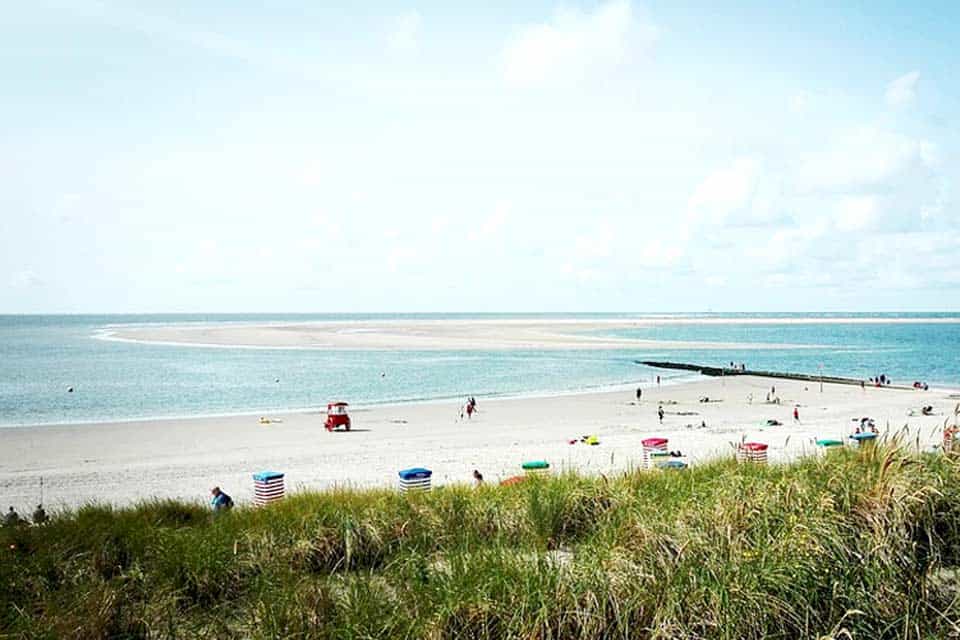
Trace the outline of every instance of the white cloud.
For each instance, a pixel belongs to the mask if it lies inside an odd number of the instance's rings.
[[[394,53],[408,53],[418,50],[422,22],[421,15],[416,11],[412,10],[395,17],[391,24],[387,39],[388,49]]]
[[[491,214],[482,221],[479,226],[470,230],[468,234],[468,240],[474,241],[491,237],[497,235],[508,220],[510,209],[510,205],[506,203],[498,203]]]
[[[690,199],[689,205],[692,210],[705,213],[711,217],[723,219],[733,211],[744,207],[752,196],[760,173],[760,163],[756,158],[742,157],[735,160],[730,166],[718,170],[709,175],[698,185]]]
[[[770,174],[759,157],[743,156],[734,159],[729,165],[716,170],[705,178],[695,189],[688,202],[687,220],[693,226],[704,224],[743,226],[767,225],[780,221],[783,217],[782,188],[778,177]]]
[[[418,257],[418,253],[414,248],[403,246],[399,246],[391,249],[387,256],[387,266],[390,272],[398,272],[403,266],[412,262]]]
[[[798,114],[805,114],[808,110],[811,104],[812,96],[809,91],[799,91],[791,96],[788,101],[788,105],[791,112]]]
[[[574,253],[580,260],[592,260],[609,257],[611,254],[611,246],[613,242],[613,234],[608,224],[604,223],[599,223],[596,228],[589,233],[578,235],[574,242]]]
[[[526,27],[508,42],[502,54],[504,78],[510,86],[527,87],[566,81],[577,81],[622,64],[638,53],[649,48],[657,36],[653,25],[638,19],[629,0],[614,0],[599,6],[593,13],[585,13],[578,10],[564,9],[557,11],[550,21]]]
[[[871,188],[886,182],[913,166],[930,168],[936,163],[936,147],[931,142],[871,127],[860,127],[841,138],[825,150],[808,154],[802,162],[797,172],[796,185],[801,191],[810,192],[834,191],[844,192],[854,189]]]
[[[450,224],[450,218],[443,215],[438,215],[431,218],[430,224],[431,230],[433,234],[440,234],[448,228]]]
[[[921,74],[917,71],[912,71],[897,78],[888,85],[886,90],[885,97],[887,104],[895,108],[900,108],[907,107],[916,101],[916,88]]]
[[[681,238],[673,242],[669,242],[665,240],[652,240],[644,244],[636,256],[636,263],[643,268],[657,269],[667,268],[676,264],[685,254],[685,240]]]
[[[846,196],[839,199],[836,203],[834,213],[837,230],[848,232],[861,230],[869,226],[877,216],[879,207],[877,197],[872,195],[863,196]]]
[[[26,269],[13,273],[9,281],[11,287],[19,289],[23,289],[39,287],[45,284],[44,280],[34,271],[30,269]]]

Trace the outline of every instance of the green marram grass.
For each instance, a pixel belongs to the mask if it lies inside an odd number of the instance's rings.
[[[946,638],[960,635],[960,609],[955,568],[960,562],[960,462],[943,455],[917,454],[894,442],[863,450],[842,450],[780,466],[763,467],[720,461],[679,472],[632,472],[612,478],[566,475],[502,487],[443,487],[426,494],[406,496],[387,490],[337,490],[297,495],[266,509],[240,508],[215,518],[202,506],[159,500],[124,509],[93,505],[56,516],[48,525],[1,530],[0,636],[15,638],[375,638],[563,639]]]

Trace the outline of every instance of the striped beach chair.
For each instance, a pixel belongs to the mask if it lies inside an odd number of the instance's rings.
[[[659,437],[653,437],[642,440],[642,463],[644,468],[653,468],[654,461],[662,461],[662,458],[668,456],[668,439]]]
[[[768,445],[764,443],[754,442],[744,442],[739,444],[737,451],[737,460],[742,463],[767,464],[768,458]]]
[[[864,432],[860,433],[857,433],[850,435],[850,439],[854,440],[858,447],[863,448],[867,447],[873,444],[877,438],[877,434],[872,432]]]
[[[399,479],[399,488],[402,493],[415,492],[423,492],[430,491],[431,485],[432,471],[425,468],[411,468],[398,471]]]
[[[549,462],[542,460],[534,460],[532,461],[527,461],[522,463],[521,467],[525,475],[532,476],[539,476],[548,475],[550,467]]]
[[[254,486],[254,502],[255,506],[263,506],[283,499],[285,495],[284,478],[284,474],[279,472],[271,471],[264,471],[253,474]]]
[[[825,451],[828,451],[833,449],[842,448],[844,443],[840,440],[826,438],[823,438],[815,440],[816,445],[821,448]]]

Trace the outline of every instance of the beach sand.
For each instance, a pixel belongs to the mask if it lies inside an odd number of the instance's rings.
[[[630,319],[616,318],[508,318],[355,320],[248,324],[193,324],[157,325],[142,327],[115,326],[103,332],[101,339],[168,344],[265,348],[453,350],[558,349],[612,349],[633,348],[656,349],[694,348],[708,349],[733,347],[755,349],[811,348],[817,346],[767,343],[737,343],[652,340],[605,335],[612,331],[664,325],[703,324],[759,325],[764,324],[861,324],[915,322],[929,323],[956,322],[956,318],[895,318],[835,317],[805,318],[727,318],[662,316]]]
[[[166,344],[259,348],[452,350],[571,349],[618,349],[629,348],[662,349],[689,348],[716,349],[733,347],[755,349],[808,348],[814,346],[765,343],[690,342],[642,339],[604,335],[612,331],[649,326],[660,321],[607,319],[593,320],[570,318],[546,319],[515,318],[507,319],[448,319],[358,320],[296,323],[245,324],[183,324],[140,327],[114,327],[102,333],[101,339]]]
[[[636,404],[634,390],[539,398],[478,398],[479,413],[471,420],[460,419],[458,402],[352,408],[353,432],[328,434],[323,427],[323,412],[271,415],[283,421],[260,425],[257,416],[246,416],[0,429],[0,506],[13,505],[28,514],[39,500],[42,476],[45,504],[54,509],[96,501],[123,505],[152,497],[206,500],[211,487],[218,484],[241,504],[252,500],[252,473],[266,469],[285,472],[288,492],[339,485],[396,487],[398,469],[421,465],[434,470],[434,484],[470,482],[472,470],[479,469],[490,483],[519,473],[522,460],[547,459],[555,471],[574,469],[588,474],[613,473],[641,465],[641,439],[652,436],[669,437],[669,448],[686,454],[691,464],[733,452],[731,444],[745,439],[769,443],[772,463],[815,452],[814,437],[847,438],[858,417],[871,416],[882,432],[908,427],[910,441],[925,449],[939,441],[944,419],[952,418],[956,401],[945,392],[866,388],[853,386],[810,383],[743,376],[723,379],[705,378],[693,382],[644,389],[642,403]],[[600,446],[567,443],[588,433],[599,436]],[[908,416],[926,403],[934,406],[935,416]],[[782,400],[781,406],[763,403],[772,385]],[[667,414],[661,426],[655,414],[661,401]],[[793,404],[800,404],[800,424],[792,422]],[[770,418],[783,422],[783,426],[761,426]],[[703,395],[718,402],[699,403]]]

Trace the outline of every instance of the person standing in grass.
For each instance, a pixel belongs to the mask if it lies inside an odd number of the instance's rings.
[[[8,527],[12,527],[16,526],[20,524],[21,520],[18,514],[13,506],[10,506],[8,511],[5,515],[3,521],[3,525]]]
[[[224,510],[230,510],[233,506],[233,502],[232,498],[221,490],[218,485],[211,490],[212,497],[210,502],[212,509],[216,512]]]

